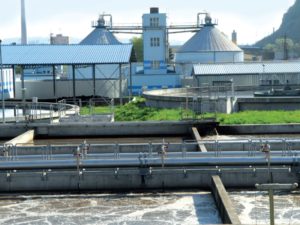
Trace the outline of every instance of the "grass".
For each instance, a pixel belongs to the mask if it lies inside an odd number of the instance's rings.
[[[115,121],[152,121],[173,120],[177,121],[182,120],[183,117],[181,109],[162,109],[147,107],[145,105],[145,100],[142,98],[137,98],[136,100],[128,103],[122,106],[117,106],[114,111],[115,115]],[[217,121],[221,124],[225,124],[229,125],[234,124],[279,124],[300,123],[300,110],[295,111],[247,111],[230,114],[217,114]],[[81,115],[86,115],[91,113],[96,114],[107,113],[111,113],[111,107],[107,106],[101,106],[95,107],[91,111],[89,107],[81,107]],[[203,115],[195,115],[199,118],[200,116],[203,118],[213,117],[213,114],[205,114]],[[189,118],[195,117],[191,111],[187,112],[186,111],[183,113],[187,113]]]
[[[91,109],[90,107],[86,106],[85,107],[81,107],[80,109],[80,113],[81,115],[98,114],[111,113],[111,107],[109,106],[98,106]]]
[[[283,124],[296,123],[300,123],[300,110],[295,110],[297,111],[247,111],[230,114],[229,115],[225,114],[219,114],[217,118],[218,122],[222,124],[276,124]]]
[[[114,111],[115,115],[115,121],[145,121],[150,120],[154,121],[171,120],[181,120],[182,116],[181,115],[181,109],[160,109],[148,107],[145,106],[145,100],[142,98],[136,98],[136,100],[128,103],[122,106],[117,106]],[[88,107],[82,107],[79,114],[84,115],[91,114],[110,113],[112,109],[108,106],[100,106],[96,107],[92,110]]]

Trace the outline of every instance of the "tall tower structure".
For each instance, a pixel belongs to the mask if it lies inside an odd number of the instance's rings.
[[[21,43],[22,45],[26,45],[27,43],[27,32],[26,23],[25,6],[25,0],[21,0]]]
[[[150,8],[150,14],[143,14],[143,36],[144,58],[144,74],[166,74],[167,70],[167,63],[168,57],[167,59],[168,54],[167,53],[168,49],[166,21],[166,14],[162,13],[159,13],[159,8]]]
[[[237,32],[234,30],[233,29],[232,36],[232,41],[236,46],[237,44]]]

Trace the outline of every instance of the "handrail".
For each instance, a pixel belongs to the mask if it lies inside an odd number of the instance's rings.
[[[5,103],[7,109],[13,110],[13,116],[5,118],[6,122],[10,122],[31,121],[41,119],[50,119],[51,121],[55,118],[59,117],[59,118],[66,115],[79,114],[79,112],[80,108],[77,106],[69,104],[64,103],[65,101],[66,100],[62,100],[57,103],[37,102],[9,102],[9,101]],[[2,118],[0,118],[1,122]]]

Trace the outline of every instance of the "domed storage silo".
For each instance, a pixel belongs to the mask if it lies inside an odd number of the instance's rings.
[[[212,18],[208,15],[206,15],[205,22],[202,29],[199,31],[178,50],[175,56],[175,61],[177,64],[181,64],[185,66],[193,64],[202,63],[221,63],[244,62],[244,52],[215,27],[216,24],[212,23]]]
[[[101,14],[96,22],[92,22],[93,31],[82,40],[79,44],[82,45],[122,45],[122,44],[109,29],[112,27],[112,16],[109,14]],[[95,75],[96,79],[100,78],[111,79],[115,79],[119,78],[119,64],[102,64],[100,65],[96,65],[95,70]],[[79,68],[77,68],[75,75],[76,80],[93,79],[93,69],[91,65],[86,65]],[[68,76],[71,80],[73,75],[72,73],[72,69],[70,66],[68,70]],[[105,20],[106,17],[110,17],[110,21]],[[110,85],[112,83],[106,82]]]

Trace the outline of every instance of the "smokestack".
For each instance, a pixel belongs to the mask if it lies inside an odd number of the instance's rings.
[[[233,29],[232,36],[232,42],[237,45],[237,32],[234,30]]]
[[[26,22],[25,7],[25,3],[24,1],[26,0],[21,0],[21,43],[22,45],[26,45],[27,43],[27,33]]]

